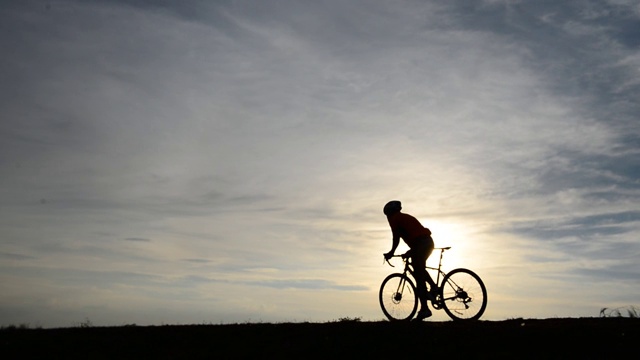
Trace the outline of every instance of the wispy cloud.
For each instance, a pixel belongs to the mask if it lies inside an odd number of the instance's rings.
[[[195,258],[193,259],[185,259],[183,260],[189,262],[193,263],[197,263],[204,264],[209,263],[212,261],[205,259],[199,259]]]
[[[126,238],[125,241],[140,242],[151,242],[151,240],[150,239],[142,238],[138,238],[132,237],[134,238]]]
[[[251,285],[254,285],[272,287],[278,289],[314,289],[316,290],[329,289],[347,291],[362,291],[370,289],[364,286],[350,285],[340,285],[333,282],[322,279],[278,279],[280,280],[260,281],[250,282]]]
[[[2,258],[10,260],[18,260],[18,261],[35,259],[35,257],[27,255],[21,254],[2,252],[0,252],[0,258]]]

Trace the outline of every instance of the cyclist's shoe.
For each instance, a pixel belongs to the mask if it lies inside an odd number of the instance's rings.
[[[420,321],[431,316],[432,316],[432,312],[427,308],[424,308],[419,311],[415,319],[416,321]]]

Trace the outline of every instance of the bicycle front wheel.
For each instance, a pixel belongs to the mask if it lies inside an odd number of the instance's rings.
[[[450,271],[443,279],[441,293],[442,304],[445,311],[453,320],[475,320],[480,318],[486,309],[487,301],[487,291],[485,286],[479,276],[470,270],[461,268]]]
[[[380,305],[384,314],[389,320],[394,321],[410,320],[416,313],[418,302],[418,297],[415,290],[415,286],[409,277],[399,273],[395,273],[388,276],[384,279],[380,287],[379,298]]]

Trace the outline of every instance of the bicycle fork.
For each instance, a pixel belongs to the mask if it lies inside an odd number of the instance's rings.
[[[402,277],[401,281],[399,282],[398,287],[394,295],[393,296],[393,300],[396,302],[400,302],[402,299],[402,297],[406,281],[406,277]]]

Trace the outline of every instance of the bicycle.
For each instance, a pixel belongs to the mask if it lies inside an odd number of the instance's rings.
[[[427,270],[436,271],[437,275],[435,283],[438,287],[435,298],[428,296],[434,309],[438,310],[443,309],[454,320],[476,320],[481,317],[487,307],[487,290],[479,276],[472,271],[464,268],[458,268],[446,273],[441,270],[444,251],[451,249],[451,247],[434,248],[440,251],[440,260],[437,268],[426,266]],[[411,320],[416,312],[419,300],[414,283],[407,273],[415,279],[413,266],[410,261],[410,256],[408,252],[401,255],[396,255],[392,257],[402,257],[404,264],[404,271],[400,273],[394,273],[387,276],[381,284],[379,295],[379,301],[383,312],[388,319],[392,321]],[[394,267],[387,258],[385,260],[390,266]]]

